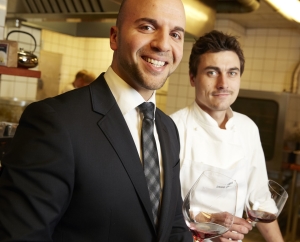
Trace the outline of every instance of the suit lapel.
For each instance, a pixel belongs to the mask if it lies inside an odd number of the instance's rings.
[[[171,197],[172,195],[170,191],[172,191],[172,181],[173,173],[172,164],[171,160],[170,155],[171,150],[169,137],[167,133],[167,128],[159,114],[156,114],[156,126],[159,137],[160,145],[161,146],[162,158],[164,174],[164,185],[162,197],[160,220],[158,234],[162,234],[164,226],[168,226],[166,224],[168,220],[169,207],[171,203]]]
[[[153,222],[150,199],[142,165],[134,142],[125,120],[109,88],[102,74],[99,78],[90,85],[91,96],[93,109],[94,111],[103,115],[97,124],[112,145],[120,159],[127,173],[130,178],[135,189],[147,212],[149,219]]]

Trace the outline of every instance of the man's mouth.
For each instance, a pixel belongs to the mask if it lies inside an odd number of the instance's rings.
[[[160,67],[164,66],[166,62],[156,60],[149,58],[144,58],[144,60],[148,62],[149,63],[150,63],[156,67]]]
[[[232,95],[233,92],[231,91],[225,90],[221,91],[223,90],[215,92],[212,93],[213,96],[226,95]]]

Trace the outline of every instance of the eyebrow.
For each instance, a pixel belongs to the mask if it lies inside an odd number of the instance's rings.
[[[137,23],[142,21],[150,23],[154,25],[158,25],[157,20],[149,18],[142,18],[138,19],[134,22]],[[172,29],[174,30],[181,31],[179,32],[185,33],[185,32],[184,28],[183,28],[179,26],[176,26]]]
[[[215,66],[208,66],[203,69],[205,70],[211,70],[212,69],[216,71],[220,71],[220,68]],[[237,67],[233,67],[228,69],[230,70],[228,71],[239,71],[240,73],[240,69]]]

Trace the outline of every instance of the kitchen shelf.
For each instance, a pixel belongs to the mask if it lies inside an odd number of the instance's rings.
[[[33,70],[29,70],[25,68],[9,67],[4,66],[0,66],[0,75],[3,74],[7,75],[22,76],[27,77],[40,78],[41,76],[41,71]]]

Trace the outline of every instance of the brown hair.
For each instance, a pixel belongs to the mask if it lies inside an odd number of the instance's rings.
[[[245,60],[242,50],[238,41],[237,42],[237,37],[231,35],[225,34],[220,31],[214,30],[197,39],[194,44],[190,55],[189,64],[189,71],[190,75],[195,76],[197,75],[197,71],[200,60],[201,55],[209,52],[214,53],[224,51],[232,51],[237,54],[240,61],[240,74],[242,74],[244,70]]]

